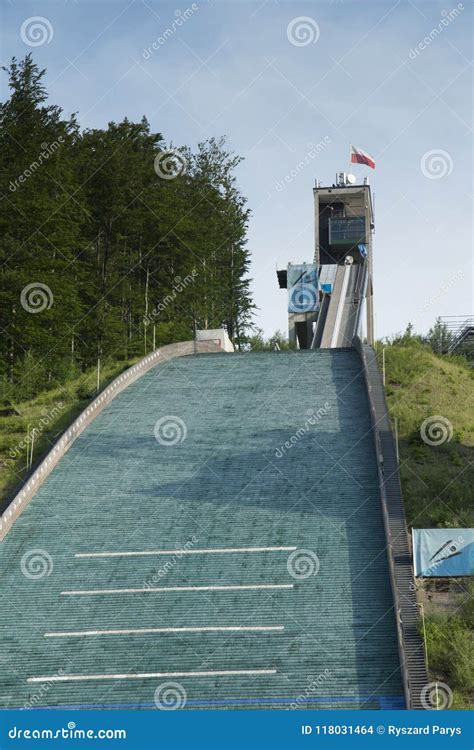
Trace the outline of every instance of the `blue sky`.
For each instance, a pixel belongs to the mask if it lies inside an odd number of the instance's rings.
[[[321,0],[316,2],[250,1],[157,2],[153,0],[36,1],[4,0],[2,11],[1,56],[4,63],[31,51],[39,65],[47,68],[46,84],[52,101],[69,113],[76,112],[82,127],[105,127],[110,120],[149,118],[153,129],[162,133],[167,143],[192,145],[211,136],[226,135],[233,150],[246,158],[238,170],[239,185],[252,211],[249,235],[254,295],[259,309],[255,322],[269,335],[277,328],[287,331],[286,296],[277,286],[275,267],[313,259],[312,189],[315,179],[331,185],[337,171],[347,168],[350,142],[376,156],[376,171],[353,167],[358,178],[368,174],[375,197],[376,229],[374,243],[376,334],[382,337],[403,329],[412,320],[419,331],[425,331],[438,315],[468,315],[472,308],[472,4],[448,0],[378,1]],[[22,39],[21,25],[39,15],[48,40],[33,48]],[[2,77],[2,99],[8,94]]]

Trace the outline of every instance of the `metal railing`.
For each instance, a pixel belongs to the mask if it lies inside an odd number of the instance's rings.
[[[353,343],[361,358],[366,385],[376,452],[383,520],[387,542],[387,555],[391,585],[396,616],[397,638],[400,658],[401,672],[407,709],[422,709],[421,692],[428,681],[422,640],[417,631],[418,614],[413,573],[409,552],[406,525],[401,494],[398,465],[382,380],[377,364],[375,351],[355,335]],[[366,356],[370,353],[370,363]],[[382,440],[382,427],[385,433]],[[400,586],[403,582],[405,591]]]
[[[437,320],[441,323],[439,349],[440,353],[450,354],[459,349],[468,338],[474,334],[474,316],[451,316],[441,317]]]

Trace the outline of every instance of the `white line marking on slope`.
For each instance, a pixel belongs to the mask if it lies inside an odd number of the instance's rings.
[[[143,679],[154,678],[203,677],[250,675],[271,675],[276,674],[277,669],[244,669],[242,670],[229,670],[178,672],[129,673],[119,674],[97,674],[75,675],[60,675],[56,674],[49,676],[30,677],[26,681],[30,683],[47,682],[66,682],[73,681],[106,680]]]
[[[284,631],[284,625],[278,625],[276,626],[214,626],[192,627],[147,628],[104,630],[55,631],[45,633],[43,637],[68,637],[112,635],[151,634],[187,633],[216,632],[259,632]]]
[[[136,551],[121,551],[111,552],[112,551],[101,552],[75,553],[74,558],[91,558],[114,557],[128,557],[151,556],[178,555],[211,554],[247,553],[273,552],[280,551],[294,551],[298,548],[295,546],[278,546],[276,547],[259,547],[225,548],[213,548],[189,550],[184,549],[164,550]]]
[[[186,592],[195,591],[223,591],[246,590],[290,589],[294,588],[294,584],[250,584],[246,585],[221,585],[170,587],[138,588],[99,589],[87,590],[80,590],[62,591],[60,595],[96,595],[107,594],[130,593],[156,593],[177,592],[182,591]]]

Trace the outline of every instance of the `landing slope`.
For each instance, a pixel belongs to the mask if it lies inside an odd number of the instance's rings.
[[[366,708],[404,707],[368,403],[359,358],[354,350],[318,350],[314,351],[191,356],[172,360],[148,373],[121,393],[88,427],[57,466],[7,536],[0,551],[3,582],[0,605],[0,623],[8,648],[2,653],[0,697],[2,706],[51,705],[154,707],[170,681],[185,707]]]

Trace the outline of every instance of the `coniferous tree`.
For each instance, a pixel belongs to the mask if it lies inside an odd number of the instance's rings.
[[[248,275],[250,261],[246,241],[249,212],[234,175],[241,158],[228,151],[224,138],[199,143],[197,150],[166,148],[161,134],[152,132],[148,121],[109,123],[106,129],[80,130],[75,116],[66,118],[59,107],[48,104],[43,79],[45,72],[37,67],[29,54],[21,63],[14,59],[7,71],[11,90],[10,98],[0,106],[0,189],[2,208],[0,215],[1,255],[0,308],[4,333],[0,347],[0,370],[5,399],[30,396],[49,383],[62,382],[72,370],[94,365],[98,358],[126,359],[149,352],[152,346],[192,338],[196,328],[216,328],[225,326],[238,348],[245,339],[253,311]]]
[[[22,62],[13,60],[7,72],[12,93],[8,101],[0,105],[0,192],[2,205],[0,216],[1,255],[0,306],[4,330],[0,352],[3,378],[10,382],[24,383],[24,392],[28,393],[28,382],[36,379],[35,370],[39,370],[47,380],[64,371],[70,361],[71,332],[82,311],[80,295],[82,279],[80,230],[85,215],[78,207],[74,197],[79,187],[73,157],[73,146],[79,135],[75,118],[64,119],[59,107],[46,104],[46,94],[42,81],[45,70],[39,70],[29,54]],[[25,359],[28,355],[28,365],[25,369]]]

